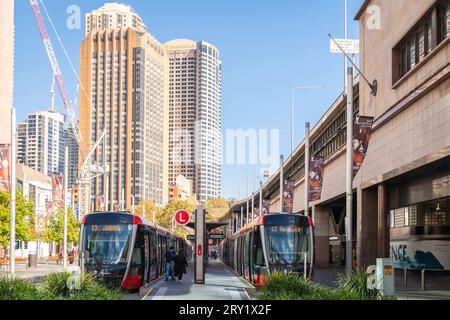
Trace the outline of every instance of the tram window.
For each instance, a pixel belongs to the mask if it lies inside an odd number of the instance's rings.
[[[262,244],[260,232],[258,231],[256,231],[254,235],[254,240],[255,260],[255,265],[260,266],[264,266],[264,260]]]

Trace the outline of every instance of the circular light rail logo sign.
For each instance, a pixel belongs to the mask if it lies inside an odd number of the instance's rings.
[[[175,220],[178,225],[186,225],[189,223],[190,215],[186,210],[180,210],[175,213]]]

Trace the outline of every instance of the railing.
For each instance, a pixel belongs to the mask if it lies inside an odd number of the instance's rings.
[[[421,285],[421,289],[422,291],[426,290],[426,272],[449,272],[449,270],[435,269],[422,269],[420,270],[421,274],[421,282],[420,280]],[[403,280],[405,288],[407,287],[408,283],[408,270],[415,271],[420,271],[417,269],[409,269],[406,267],[402,270],[404,270],[403,276]]]

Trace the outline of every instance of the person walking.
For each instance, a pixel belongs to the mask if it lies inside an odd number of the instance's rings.
[[[183,252],[183,250],[179,250],[178,254],[174,256],[173,260],[174,262],[174,272],[175,276],[179,279],[177,279],[178,282],[182,282],[183,273],[186,273],[186,268],[188,264],[187,260]]]
[[[165,281],[167,281],[170,275],[172,281],[173,279],[174,281],[173,263],[173,259],[175,255],[175,249],[172,245],[165,254],[166,266]]]

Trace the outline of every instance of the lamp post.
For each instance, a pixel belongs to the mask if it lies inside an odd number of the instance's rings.
[[[301,90],[306,90],[324,88],[328,87],[328,85],[321,85],[319,86],[304,86],[296,87],[292,88],[291,105],[291,155],[292,155],[294,147],[295,133],[295,92]]]

